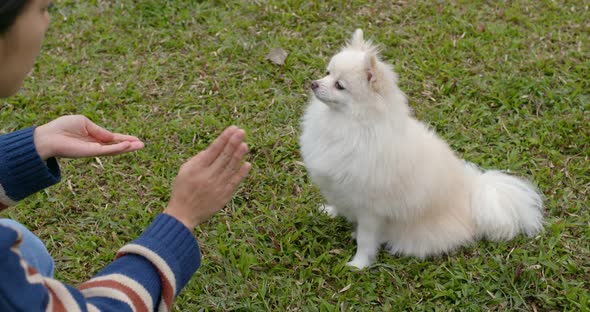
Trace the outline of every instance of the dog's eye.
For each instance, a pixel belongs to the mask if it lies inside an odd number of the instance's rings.
[[[330,71],[327,71],[326,74],[328,77],[330,75]]]
[[[343,85],[338,81],[335,83],[335,87],[339,90],[343,90],[345,89]]]

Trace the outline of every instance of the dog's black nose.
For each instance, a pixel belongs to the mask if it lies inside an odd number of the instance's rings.
[[[311,86],[312,90],[316,90],[319,86],[319,84],[315,81],[314,80],[311,84]]]

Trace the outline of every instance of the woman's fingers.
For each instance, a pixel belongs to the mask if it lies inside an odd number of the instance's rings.
[[[97,125],[91,121],[84,117],[85,125],[85,127],[90,137],[100,142],[106,142],[104,143],[113,142],[114,140],[114,134],[107,130]]]
[[[95,148],[90,148],[87,155],[81,155],[84,156],[107,156],[120,154],[126,152],[131,152],[131,143],[126,141],[118,143],[107,145],[99,145]],[[93,144],[99,144],[98,142]]]
[[[235,174],[239,170],[242,165],[244,158],[248,151],[247,143],[241,143],[234,151],[226,165],[222,169],[220,175],[222,179],[226,179]]]
[[[227,186],[229,192],[233,193],[241,183],[248,175],[248,174],[251,169],[251,165],[248,161],[240,167],[238,171],[236,171],[234,175],[230,177],[228,181]]]
[[[111,144],[90,143],[86,151],[81,151],[81,157],[105,156],[109,156],[136,151],[144,147],[143,142],[139,141],[134,141],[132,142],[128,141],[124,141],[119,143]]]
[[[111,133],[113,134],[111,143],[112,142],[121,142],[125,141],[134,142],[141,141],[140,139],[134,136],[130,135],[123,134],[117,133]]]
[[[240,147],[245,137],[245,133],[243,129],[238,129],[231,137],[227,143],[224,147],[222,151],[214,161],[211,166],[215,172],[222,173],[226,169],[228,165],[231,161],[234,156],[234,152]]]
[[[234,126],[230,126],[218,137],[209,146],[206,150],[199,154],[199,158],[203,161],[202,165],[206,167],[211,165],[220,155],[224,149],[230,139],[238,129],[238,128]]]

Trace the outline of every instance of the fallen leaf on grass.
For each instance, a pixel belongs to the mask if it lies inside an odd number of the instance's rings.
[[[350,289],[351,288],[351,284],[348,285],[344,287],[344,288],[339,291],[339,293],[342,293]]]
[[[284,65],[286,59],[288,55],[288,52],[281,48],[272,48],[268,54],[267,53],[266,59],[270,60],[273,63],[277,65]]]

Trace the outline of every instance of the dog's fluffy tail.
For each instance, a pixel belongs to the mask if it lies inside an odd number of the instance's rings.
[[[531,236],[537,233],[542,229],[543,207],[542,198],[534,186],[526,180],[498,171],[493,170],[479,173],[475,180],[475,186],[471,196],[471,207],[475,221],[477,234],[491,240],[508,240],[521,233]]]

